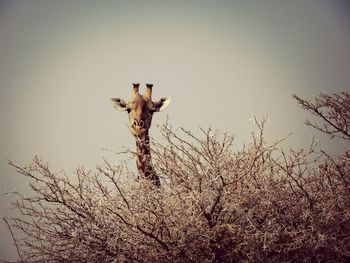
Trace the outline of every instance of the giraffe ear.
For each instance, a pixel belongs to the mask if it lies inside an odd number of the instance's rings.
[[[123,100],[124,99],[116,98],[111,98],[111,101],[113,101],[113,106],[120,111],[127,111],[128,109],[127,104],[128,103]]]
[[[160,101],[154,102],[154,104],[152,110],[155,112],[159,112],[163,110],[169,105],[171,101],[171,97],[164,97],[159,100]]]

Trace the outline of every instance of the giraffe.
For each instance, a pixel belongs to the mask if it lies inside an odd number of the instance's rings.
[[[150,146],[149,130],[152,122],[153,113],[163,111],[169,104],[172,98],[168,97],[164,97],[157,101],[152,101],[152,90],[153,84],[146,84],[146,90],[143,96],[139,92],[139,84],[133,84],[131,99],[128,103],[120,98],[111,98],[114,107],[120,111],[126,111],[128,114],[130,126],[130,130],[136,141],[136,163],[139,174],[150,180],[158,187],[160,186],[160,180],[153,167],[152,162]]]

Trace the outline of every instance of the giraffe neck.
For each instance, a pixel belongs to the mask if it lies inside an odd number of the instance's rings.
[[[152,162],[150,146],[150,141],[148,131],[146,131],[143,135],[139,136],[135,136],[136,142],[137,152],[136,159],[136,163],[139,174],[152,181],[155,185],[159,187],[160,185],[160,180],[153,167]]]

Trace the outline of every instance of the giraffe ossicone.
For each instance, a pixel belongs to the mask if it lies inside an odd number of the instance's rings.
[[[152,92],[153,84],[146,84],[146,90],[142,96],[139,92],[139,88],[140,84],[134,82],[130,101],[128,102],[120,98],[112,98],[114,107],[120,111],[126,111],[128,114],[131,133],[135,137],[137,150],[136,163],[139,174],[152,181],[156,186],[160,186],[160,180],[153,167],[152,162],[150,147],[149,130],[151,126],[154,112],[159,112],[165,109],[170,104],[171,98],[169,97],[164,97],[157,101],[152,101]]]

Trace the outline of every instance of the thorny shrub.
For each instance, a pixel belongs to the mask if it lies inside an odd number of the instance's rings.
[[[168,123],[161,127],[164,140],[153,143],[153,164],[162,179],[162,188],[156,188],[149,182],[135,176],[124,164],[112,165],[107,161],[92,172],[79,167],[73,175],[52,171],[45,162],[36,157],[30,165],[23,166],[10,162],[17,172],[32,179],[30,185],[34,194],[28,197],[17,193],[17,200],[13,205],[22,214],[17,217],[4,219],[12,235],[22,262],[297,262],[347,262],[350,257],[350,151],[338,156],[316,151],[315,142],[308,149],[281,151],[280,142],[267,143],[264,138],[264,129],[266,122],[257,122],[258,133],[253,133],[251,142],[238,151],[231,150],[235,139],[227,134],[212,130],[202,130],[200,137],[184,129],[174,130]],[[344,100],[349,100],[349,92],[327,97],[332,103],[321,106],[329,111],[321,111],[317,105],[296,97],[303,107],[314,112],[326,121],[323,131],[331,135],[340,134],[346,143],[349,138],[349,105],[337,105]],[[339,116],[334,112],[337,107],[342,109]]]

